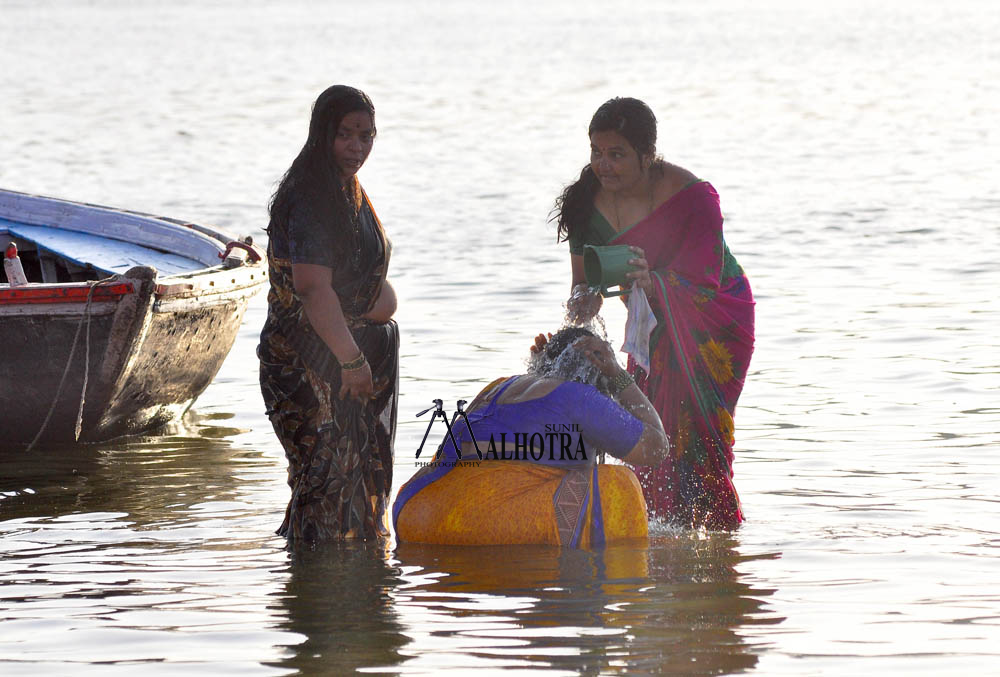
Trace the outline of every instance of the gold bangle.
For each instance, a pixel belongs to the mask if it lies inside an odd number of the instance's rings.
[[[362,350],[358,357],[348,362],[341,363],[340,366],[343,371],[351,371],[359,369],[367,362],[364,354]]]

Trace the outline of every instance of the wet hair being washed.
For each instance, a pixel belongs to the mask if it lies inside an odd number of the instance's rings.
[[[610,396],[610,384],[597,368],[581,351],[569,349],[575,341],[582,337],[598,337],[595,333],[583,327],[565,327],[549,338],[542,352],[534,355],[529,368],[529,372],[544,377],[555,377],[563,380],[580,382],[595,386],[603,394]]]
[[[652,111],[642,100],[626,97],[616,97],[602,104],[593,116],[588,129],[588,137],[597,132],[615,131],[622,135],[638,154],[640,161],[643,156],[655,154],[657,135],[657,121]],[[578,179],[567,187],[556,201],[551,220],[557,220],[557,241],[567,240],[571,234],[586,226],[591,216],[595,197],[600,184],[589,163],[583,169]]]
[[[349,113],[366,112],[371,116],[374,134],[374,107],[368,96],[359,89],[343,85],[334,85],[322,92],[313,105],[308,134],[305,144],[281,180],[273,196],[269,207],[270,219],[268,234],[276,223],[287,223],[292,203],[299,202],[319,223],[327,224],[345,236],[337,239],[343,242],[349,232],[353,236],[353,229],[348,227],[355,212],[350,198],[343,188],[343,177],[334,158],[333,145],[342,120]]]

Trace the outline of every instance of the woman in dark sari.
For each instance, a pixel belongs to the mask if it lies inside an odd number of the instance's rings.
[[[656,118],[646,104],[633,98],[615,98],[600,106],[589,127],[591,161],[557,201],[559,234],[569,240],[574,291],[568,306],[585,322],[600,309],[600,296],[587,291],[582,257],[584,245],[627,245],[632,248],[636,270],[628,275],[646,294],[657,323],[649,339],[649,369],[641,368],[631,356],[628,369],[658,412],[671,443],[672,454],[657,468],[635,467],[651,514],[690,527],[735,528],[744,517],[733,481],[734,411],[746,377],[754,342],[754,301],[746,275],[724,242],[719,197],[711,184],[656,156]]]
[[[387,537],[386,508],[391,482],[398,387],[398,328],[391,318],[396,308],[396,295],[386,278],[391,246],[356,175],[370,153],[376,132],[372,102],[361,90],[339,85],[326,89],[314,103],[307,141],[283,178],[271,202],[268,249],[271,283],[268,314],[259,346],[261,388],[268,415],[288,458],[288,480],[292,494],[279,535],[309,541]]]

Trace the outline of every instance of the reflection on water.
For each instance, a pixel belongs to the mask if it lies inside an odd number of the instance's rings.
[[[270,599],[278,587],[269,570],[281,563],[283,541],[262,528],[254,504],[273,478],[271,460],[233,445],[225,438],[178,435],[135,439],[99,445],[43,448],[25,456],[22,450],[0,452],[0,610],[0,663],[3,674],[78,672],[80,666],[139,663],[187,669],[228,664],[252,674],[262,672],[261,660],[279,655],[280,634],[271,629]]]
[[[595,552],[539,546],[495,547],[457,547],[402,544],[395,553],[403,572],[397,602],[402,617],[412,624],[413,643],[402,652],[415,657],[406,668],[427,668],[454,663],[495,668],[555,668],[587,674],[638,671],[661,671],[671,674],[721,674],[749,669],[757,663],[756,648],[742,639],[739,630],[751,624],[781,622],[767,611],[763,600],[773,592],[742,582],[737,566],[743,559],[736,553],[737,541],[730,535],[684,533]]]
[[[279,465],[231,444],[217,415],[208,420],[188,419],[188,428],[208,427],[210,435],[153,437],[102,445],[45,449],[27,458],[20,452],[0,452],[0,532],[3,546],[0,658],[5,674],[111,663],[212,671],[222,664],[248,672],[310,674],[364,670],[419,673],[438,671],[442,666],[550,669],[592,674],[663,670],[676,674],[716,674],[743,671],[756,665],[758,647],[743,636],[751,625],[781,622],[764,603],[773,591],[747,583],[739,566],[765,556],[742,557],[736,535],[661,532],[652,539],[593,552],[534,546],[466,548],[404,544],[393,553],[388,545],[354,544],[288,548],[271,532],[280,503],[271,498],[256,506],[255,498],[269,496],[263,486],[280,483]],[[65,639],[53,646],[52,632]]]
[[[204,504],[234,499],[239,490],[233,481],[232,473],[247,456],[246,450],[231,447],[226,437],[236,430],[219,426],[199,426],[199,436],[176,436],[138,437],[105,444],[38,448],[26,456],[23,449],[0,450],[0,482],[4,491],[0,509],[5,519],[41,515],[56,517],[64,514],[110,511],[128,514],[130,523],[148,527],[163,518],[186,519],[198,517]],[[187,421],[189,428],[175,426],[174,430],[190,430],[192,421]]]
[[[289,644],[286,657],[273,665],[296,670],[303,675],[326,674],[349,674],[363,667],[397,665],[400,661],[400,649],[410,641],[404,633],[394,599],[394,591],[401,581],[398,568],[389,564],[387,546],[367,543],[352,543],[290,548],[284,586],[274,605],[282,610],[284,617],[276,626],[293,637],[301,637],[301,641]]]

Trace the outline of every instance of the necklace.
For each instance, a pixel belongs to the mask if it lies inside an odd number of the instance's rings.
[[[643,215],[636,223],[646,218],[653,210],[654,193],[653,188],[653,180],[648,176],[648,200],[647,209]],[[618,233],[622,232],[622,225],[619,211],[618,198],[618,190],[612,194],[613,203],[615,214],[615,223],[614,228]]]
[[[350,220],[353,233],[353,242],[352,261],[354,269],[360,268],[362,242],[361,241],[361,208],[362,204],[360,187],[359,183],[355,177],[350,186],[350,190],[346,190],[350,212]]]

